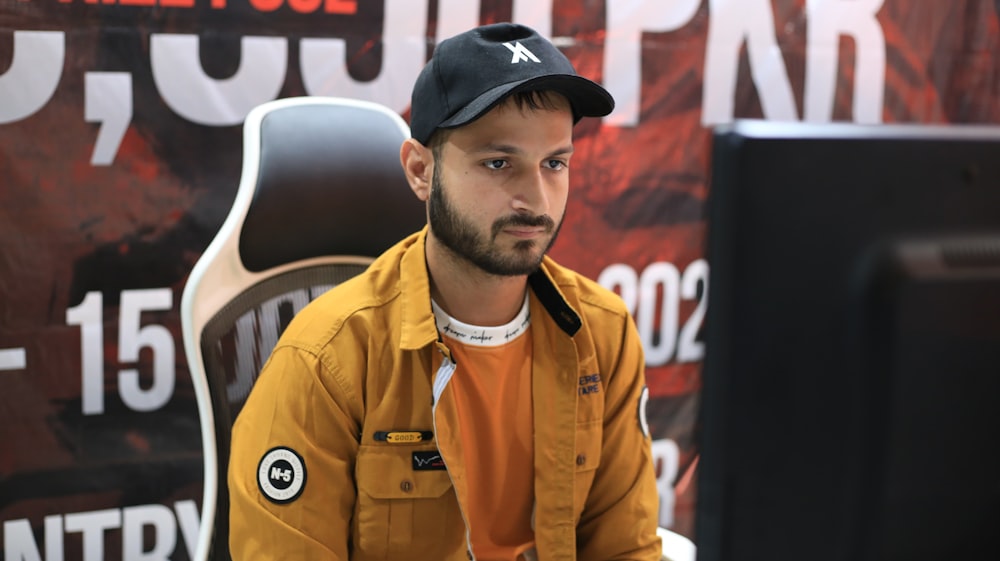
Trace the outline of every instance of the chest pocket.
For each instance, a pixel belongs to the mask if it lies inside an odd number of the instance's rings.
[[[577,424],[575,436],[575,460],[576,468],[574,480],[574,520],[579,522],[587,498],[591,489],[596,471],[600,463],[603,433],[602,420],[598,419]]]
[[[444,558],[443,552],[447,550],[457,527],[460,537],[464,528],[448,473],[444,470],[415,470],[413,466],[413,451],[434,451],[433,446],[385,445],[361,445],[357,459],[355,478],[358,492],[353,530],[355,558],[368,559],[407,558]]]

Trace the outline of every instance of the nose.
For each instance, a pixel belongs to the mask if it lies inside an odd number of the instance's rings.
[[[548,192],[546,180],[542,169],[537,169],[531,172],[525,173],[517,185],[517,190],[513,195],[511,205],[514,210],[520,213],[529,213],[539,215],[548,213]]]

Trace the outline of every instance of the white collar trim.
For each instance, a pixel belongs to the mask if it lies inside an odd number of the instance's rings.
[[[529,300],[527,291],[521,309],[515,317],[505,325],[495,326],[477,326],[464,323],[451,317],[432,299],[431,304],[439,330],[444,336],[467,345],[485,347],[495,347],[503,345],[515,339],[524,333],[530,324]]]

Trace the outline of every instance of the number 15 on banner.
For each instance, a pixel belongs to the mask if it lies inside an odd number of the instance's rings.
[[[172,307],[172,291],[168,288],[122,290],[120,299],[118,340],[118,362],[123,365],[138,362],[141,350],[145,347],[152,351],[152,383],[146,389],[141,386],[138,368],[125,368],[118,372],[118,392],[124,404],[132,410],[146,412],[161,408],[171,399],[175,384],[175,347],[173,337],[166,327],[154,324],[142,326],[140,321],[142,312],[169,311]],[[66,324],[81,326],[82,371],[82,389],[81,396],[83,415],[95,415],[104,413],[104,342],[103,297],[101,291],[88,292],[80,304],[66,310]]]

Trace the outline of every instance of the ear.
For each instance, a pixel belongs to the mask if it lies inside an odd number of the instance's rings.
[[[400,149],[400,156],[401,164],[411,189],[421,201],[428,201],[432,182],[434,160],[431,149],[411,138],[404,141]]]

